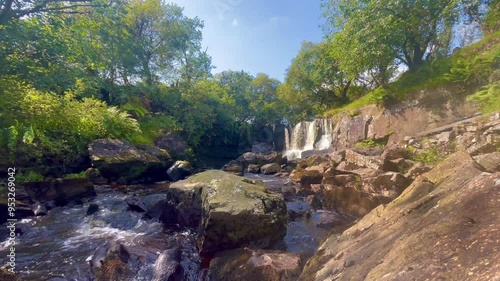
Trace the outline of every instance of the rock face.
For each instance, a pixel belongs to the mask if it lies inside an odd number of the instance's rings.
[[[31,201],[34,202],[47,203],[51,201],[60,206],[65,205],[71,202],[80,202],[84,199],[92,197],[96,195],[93,185],[88,179],[54,179],[43,182],[32,182],[23,184],[24,187]]]
[[[89,145],[89,153],[92,164],[100,172],[102,176],[112,181],[116,181],[119,177],[124,177],[127,182],[140,181],[157,181],[166,179],[165,171],[172,163],[171,158],[167,151],[159,148],[147,146],[143,146],[143,150],[136,147],[126,141],[110,139],[97,139]]]
[[[500,219],[497,213],[500,197],[499,172],[489,174],[465,152],[457,152],[429,172],[419,177],[396,199],[385,206],[379,206],[364,217],[355,225],[344,232],[340,237],[332,236],[321,245],[316,255],[308,261],[299,280],[472,280],[495,280],[500,270],[495,264],[500,258],[498,235],[498,227]]]
[[[297,280],[300,273],[300,257],[296,254],[277,251],[253,250],[245,248],[240,249],[225,251],[217,253],[210,264],[208,280],[216,281],[248,280],[271,281],[280,281]]]
[[[287,216],[285,203],[281,195],[267,193],[263,186],[252,184],[240,177],[222,171],[210,170],[193,176],[185,180],[174,183],[170,186],[174,193],[169,196],[178,203],[179,216],[182,217],[186,210],[201,210],[201,218],[199,222],[199,230],[200,234],[199,247],[201,253],[214,253],[221,250],[236,248],[246,245],[254,245],[260,247],[266,247],[283,238],[286,233]],[[196,211],[191,214],[191,219],[196,220]]]
[[[181,180],[192,174],[194,170],[189,162],[185,161],[176,161],[173,166],[168,169],[167,173],[169,177],[172,181],[176,181]]]

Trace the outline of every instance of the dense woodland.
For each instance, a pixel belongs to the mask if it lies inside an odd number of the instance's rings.
[[[433,62],[444,60],[452,54],[454,41],[464,46],[483,36],[495,36],[500,28],[500,0],[429,0],[409,1],[335,0],[323,1],[324,16],[327,20],[324,41],[317,43],[305,42],[288,69],[284,83],[265,74],[253,76],[246,72],[226,70],[216,74],[210,55],[201,47],[203,23],[200,19],[184,16],[182,7],[157,0],[69,0],[0,0],[0,153],[4,159],[26,159],[34,163],[70,161],[79,156],[92,140],[105,137],[125,139],[138,144],[150,144],[161,134],[177,132],[183,136],[195,153],[216,143],[237,143],[243,134],[262,126],[283,123],[295,123],[347,105],[357,99],[368,96],[374,101],[385,101],[395,98],[399,81],[416,73],[421,77],[442,75],[442,65]],[[498,51],[478,62],[463,60],[447,61],[446,68],[448,82],[484,80],[480,85],[489,85],[482,97],[498,93],[498,80],[487,81],[499,61]],[[409,70],[403,75],[397,71],[403,64]],[[469,36],[459,29],[458,25],[467,26]],[[480,73],[481,77],[471,77],[471,73]]]

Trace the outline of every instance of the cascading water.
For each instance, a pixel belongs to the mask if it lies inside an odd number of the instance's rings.
[[[316,119],[312,121],[306,121],[298,123],[291,132],[287,132],[286,148],[285,155],[290,159],[301,158],[302,152],[313,150],[324,150],[331,147],[333,126],[331,119]]]

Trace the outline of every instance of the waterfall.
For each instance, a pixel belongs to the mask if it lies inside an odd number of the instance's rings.
[[[331,147],[333,126],[331,119],[316,119],[312,121],[306,121],[298,123],[290,132],[286,130],[286,150],[284,154],[288,157],[288,159],[300,158],[303,151],[318,150],[324,150]]]

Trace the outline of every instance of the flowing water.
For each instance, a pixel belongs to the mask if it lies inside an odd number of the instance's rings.
[[[121,242],[131,254],[129,264],[138,274],[136,280],[151,280],[154,273],[153,265],[161,252],[167,249],[181,247],[183,252],[182,262],[185,269],[190,267],[193,280],[197,280],[201,273],[199,266],[200,260],[197,254],[193,232],[189,230],[167,230],[161,223],[143,220],[141,213],[129,211],[124,199],[129,195],[111,189],[97,188],[97,197],[87,204],[54,208],[45,216],[24,219],[16,225],[24,232],[17,238],[16,253],[16,273],[25,281],[36,280],[91,280],[89,260],[98,247],[111,240]],[[95,201],[99,206],[99,211],[90,216],[86,216],[88,204]],[[5,240],[0,246],[0,260],[3,265],[6,261],[7,245]]]
[[[290,159],[301,158],[302,152],[314,150],[324,150],[331,147],[333,126],[332,119],[316,119],[312,121],[306,121],[298,123],[290,133],[287,129],[286,136],[286,148],[285,155]]]
[[[97,196],[86,204],[54,208],[45,216],[24,219],[16,224],[23,232],[17,239],[16,254],[16,271],[19,277],[27,281],[43,280],[58,281],[70,281],[91,280],[91,272],[89,262],[96,249],[109,241],[117,241],[123,244],[131,255],[128,265],[137,273],[136,280],[150,280],[155,273],[153,266],[162,251],[169,249],[180,248],[182,252],[181,264],[184,270],[184,280],[203,280],[206,273],[196,249],[196,234],[194,230],[167,228],[160,223],[143,219],[143,214],[129,210],[125,199],[133,195],[108,188],[96,188]],[[287,208],[298,212],[307,211],[313,214],[310,218],[299,218],[289,223],[286,237],[272,248],[300,254],[304,261],[313,255],[319,244],[328,234],[329,229],[318,227],[313,218],[321,214],[313,211],[309,205],[301,198],[287,203]],[[283,179],[272,176],[254,175],[248,174],[247,177],[264,181],[271,192],[280,192],[284,184]],[[6,264],[8,251],[6,236],[4,242],[0,243],[0,264]],[[92,215],[87,215],[88,205],[95,202],[100,209]],[[142,190],[143,195],[153,194],[157,191]]]

